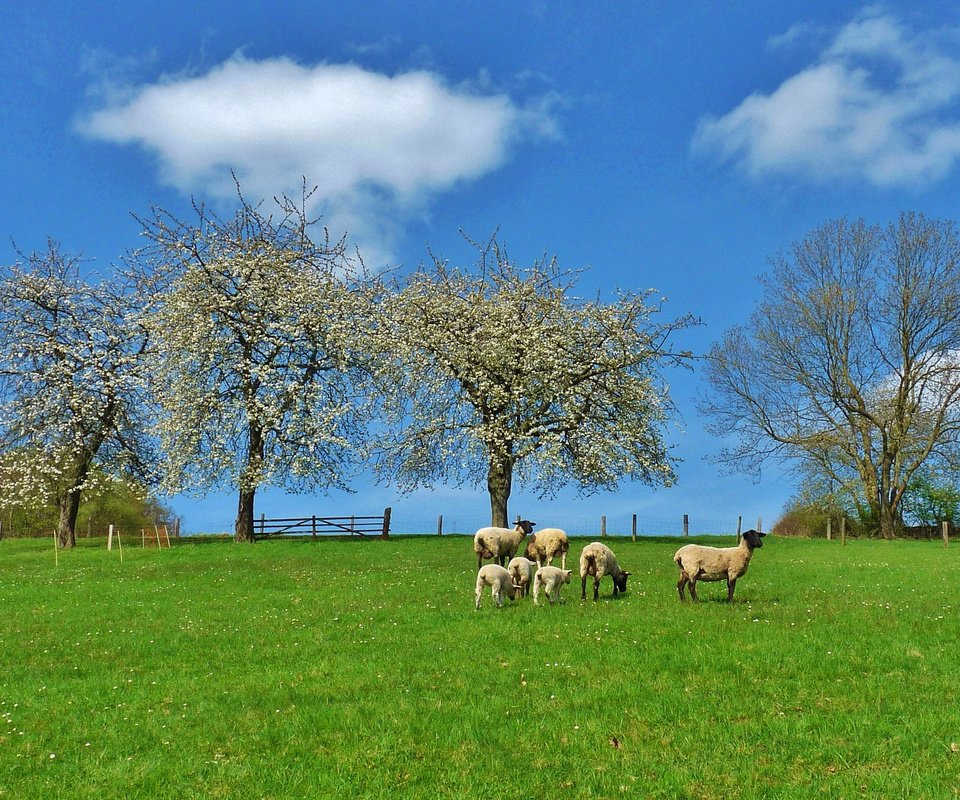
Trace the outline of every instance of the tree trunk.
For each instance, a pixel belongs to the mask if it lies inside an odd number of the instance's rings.
[[[886,498],[882,498],[880,506],[880,530],[882,538],[888,540],[895,539],[898,532],[898,516],[893,506]]]
[[[240,487],[237,518],[235,524],[235,541],[254,543],[254,501],[256,489],[260,482],[260,472],[262,465],[264,453],[264,439],[262,430],[258,425],[251,423],[248,427],[249,452],[247,465],[240,477]]]
[[[254,505],[255,489],[251,489],[247,490],[241,489],[239,495],[238,512],[235,524],[235,540],[238,542],[254,542]]]
[[[75,530],[81,496],[80,489],[71,489],[59,497],[59,512],[57,534],[58,546],[63,549],[73,548],[76,543]]]
[[[490,457],[488,473],[488,490],[491,507],[491,525],[499,527],[508,527],[508,501],[512,486],[512,474],[513,462],[510,455],[494,455]]]

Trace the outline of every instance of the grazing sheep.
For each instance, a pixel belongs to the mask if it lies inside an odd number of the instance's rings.
[[[490,586],[492,596],[497,608],[502,608],[505,595],[514,601],[516,590],[509,573],[504,567],[494,564],[487,564],[480,569],[477,575],[475,591],[476,609],[480,610],[481,597],[484,586]]]
[[[495,527],[485,527],[478,530],[474,538],[474,551],[477,555],[479,571],[484,559],[493,559],[499,566],[505,566],[510,559],[516,555],[521,542],[532,530],[535,523],[525,520],[519,520],[514,529]]]
[[[690,594],[693,601],[697,601],[696,584],[697,580],[710,581],[727,580],[727,602],[732,601],[736,580],[746,573],[754,550],[762,546],[761,538],[766,534],[753,530],[742,533],[740,545],[734,547],[722,548],[692,544],[682,547],[675,553],[674,560],[680,571],[680,578],[677,586],[681,602],[685,599],[684,587],[689,584]]]
[[[563,530],[555,528],[545,528],[531,536],[527,542],[526,551],[526,558],[534,560],[541,566],[551,565],[554,557],[558,555],[561,557],[561,568],[566,569],[565,561],[569,548],[569,541],[567,535]]]
[[[541,587],[543,587],[546,597],[551,605],[557,602],[561,602],[560,593],[563,584],[569,583],[572,571],[551,566],[545,566],[537,569],[534,579],[533,592],[533,601],[535,605],[539,604],[538,600]]]
[[[599,542],[593,542],[585,547],[580,556],[580,574],[582,579],[581,592],[581,599],[586,600],[586,580],[588,575],[592,575],[594,579],[594,589],[593,600],[598,600],[600,579],[605,575],[610,575],[614,583],[613,594],[614,598],[620,592],[626,592],[627,579],[630,573],[621,569],[614,554],[610,548]]]
[[[517,556],[510,560],[507,568],[514,586],[517,590],[518,596],[522,597],[526,595],[530,586],[537,563],[522,556]]]

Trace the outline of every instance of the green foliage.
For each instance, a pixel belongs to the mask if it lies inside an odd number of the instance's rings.
[[[151,529],[155,524],[173,526],[174,513],[156,499],[148,495],[143,488],[108,480],[102,474],[98,492],[85,495],[79,510],[76,529],[78,536],[94,535],[103,537],[111,523],[123,533],[138,534],[141,529]],[[38,502],[27,506],[19,505],[0,511],[4,536],[49,536],[57,526],[58,510],[55,504]]]
[[[960,655],[955,596],[960,570],[960,550],[929,543],[858,541],[847,544],[767,537],[730,605],[720,584],[702,585],[700,605],[679,603],[672,557],[679,540],[609,540],[624,567],[632,572],[627,594],[615,601],[604,582],[599,603],[579,601],[579,585],[564,587],[565,604],[535,608],[524,598],[496,612],[486,594],[480,612],[473,611],[474,562],[467,537],[415,537],[376,541],[284,541],[239,548],[229,544],[183,545],[167,550],[124,548],[125,559],[83,540],[56,565],[48,542],[0,541],[0,791],[19,800],[143,798],[405,798],[529,797],[745,800],[779,797],[951,797],[957,785],[960,699],[954,678]],[[573,563],[585,541],[572,542]]]
[[[960,517],[960,488],[943,477],[928,471],[916,474],[909,486],[907,495],[904,500],[905,514],[924,526],[938,526],[943,520],[955,525]]]

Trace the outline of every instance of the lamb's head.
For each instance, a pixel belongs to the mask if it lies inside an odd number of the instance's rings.
[[[572,570],[561,570],[561,582],[566,584],[570,583],[570,581]]]
[[[627,587],[627,579],[631,573],[622,570],[619,574],[613,574],[612,576],[614,584],[618,592],[625,592]]]
[[[752,529],[745,532],[741,535],[741,539],[745,542],[748,548],[752,551],[753,549],[763,547],[761,537],[764,537],[766,534]]]

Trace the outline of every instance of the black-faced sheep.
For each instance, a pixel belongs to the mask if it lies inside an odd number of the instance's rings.
[[[621,569],[614,554],[610,548],[599,542],[593,542],[585,547],[580,556],[581,594],[581,599],[586,600],[586,581],[588,576],[594,576],[594,588],[593,599],[597,601],[599,594],[599,586],[601,578],[605,575],[610,575],[614,583],[613,594],[615,598],[619,592],[626,592],[627,580],[630,573]]]
[[[746,573],[754,550],[762,546],[761,538],[766,534],[753,530],[742,533],[740,545],[734,547],[722,548],[693,544],[682,547],[675,553],[674,560],[680,571],[680,577],[677,586],[681,602],[685,599],[684,586],[689,585],[691,598],[697,602],[696,585],[697,580],[710,581],[727,580],[727,600],[732,602],[736,580]]]
[[[569,539],[563,530],[555,528],[545,528],[530,537],[527,541],[526,550],[526,557],[535,561],[541,566],[552,565],[553,557],[560,556],[562,569],[566,568],[566,557],[569,550]]]
[[[477,575],[475,591],[476,610],[480,609],[482,591],[485,586],[490,586],[492,597],[497,608],[502,608],[504,601],[504,595],[514,601],[516,590],[508,572],[504,567],[494,564],[487,564],[480,569]]]
[[[536,562],[530,560],[522,556],[517,556],[510,560],[507,569],[517,591],[518,596],[523,597],[527,594],[533,579],[534,572],[537,566]]]
[[[562,569],[551,566],[546,566],[538,568],[534,578],[533,593],[533,601],[535,605],[539,605],[539,595],[542,587],[548,600],[551,605],[560,602],[560,594],[562,585],[570,582],[571,570]]]
[[[474,539],[474,551],[477,555],[478,571],[485,559],[493,559],[499,566],[505,566],[510,559],[516,555],[520,545],[525,536],[532,532],[535,523],[525,520],[519,520],[514,529],[495,527],[488,527],[480,528],[476,533]]]

